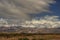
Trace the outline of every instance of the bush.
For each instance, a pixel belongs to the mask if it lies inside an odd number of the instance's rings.
[[[33,39],[31,40],[35,40],[37,39]]]
[[[43,39],[38,39],[41,40],[45,40]]]
[[[23,38],[23,40],[30,40],[27,38]]]
[[[17,40],[30,40],[27,38],[20,38]]]
[[[34,40],[45,40],[43,39],[31,39]]]
[[[20,40],[22,40],[22,38],[17,39]]]

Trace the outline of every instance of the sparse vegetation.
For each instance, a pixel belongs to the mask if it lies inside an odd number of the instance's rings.
[[[37,39],[33,39],[31,40],[35,40]]]
[[[39,34],[26,34],[14,33],[0,33],[0,40],[48,40],[55,39],[53,40],[57,39],[55,40],[60,39],[60,34],[43,34],[45,35]]]
[[[20,38],[17,40],[30,40],[27,38]]]
[[[45,40],[43,39],[38,39],[41,40]]]
[[[22,40],[22,38],[17,39],[20,40]]]
[[[30,40],[27,38],[23,38],[23,40]]]

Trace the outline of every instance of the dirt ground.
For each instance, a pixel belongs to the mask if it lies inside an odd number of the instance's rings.
[[[26,36],[28,35],[23,35],[10,37],[4,36],[0,36],[0,40],[19,40],[20,38],[20,40],[24,38],[28,38],[30,40],[60,40],[60,35],[51,35],[45,34],[47,35],[30,35]]]

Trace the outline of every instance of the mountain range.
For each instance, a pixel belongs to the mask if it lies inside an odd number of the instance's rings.
[[[0,32],[11,32],[24,33],[60,33],[60,28],[37,28],[35,27],[36,28],[27,27],[17,26],[11,27],[13,26],[9,27],[2,27],[4,26],[0,27]]]

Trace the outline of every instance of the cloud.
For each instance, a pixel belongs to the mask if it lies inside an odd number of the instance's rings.
[[[29,13],[33,14],[43,12],[49,12],[49,7],[50,5],[48,4],[52,4],[56,2],[53,0],[0,0],[0,16],[6,18],[13,18],[23,20],[30,19],[28,14],[31,14]]]
[[[21,25],[24,27],[31,27],[44,28],[55,28],[60,27],[60,21],[59,16],[47,16],[49,15],[42,17],[38,20],[36,19],[32,19],[32,21],[27,21]]]
[[[27,21],[21,23],[19,22],[19,20],[18,21],[14,19],[12,20],[12,19],[9,20],[9,19],[4,19],[2,18],[0,19],[0,27],[1,25],[5,25],[5,24],[11,25],[11,24],[16,24],[16,25],[19,25],[23,27],[31,27],[34,28],[35,26],[36,28],[57,28],[60,27],[60,19],[59,19],[60,17],[59,16],[48,16],[48,15],[45,16],[44,17],[40,17],[39,19],[32,19],[32,20],[30,20],[29,21],[27,20]],[[19,23],[20,23],[20,24]]]

